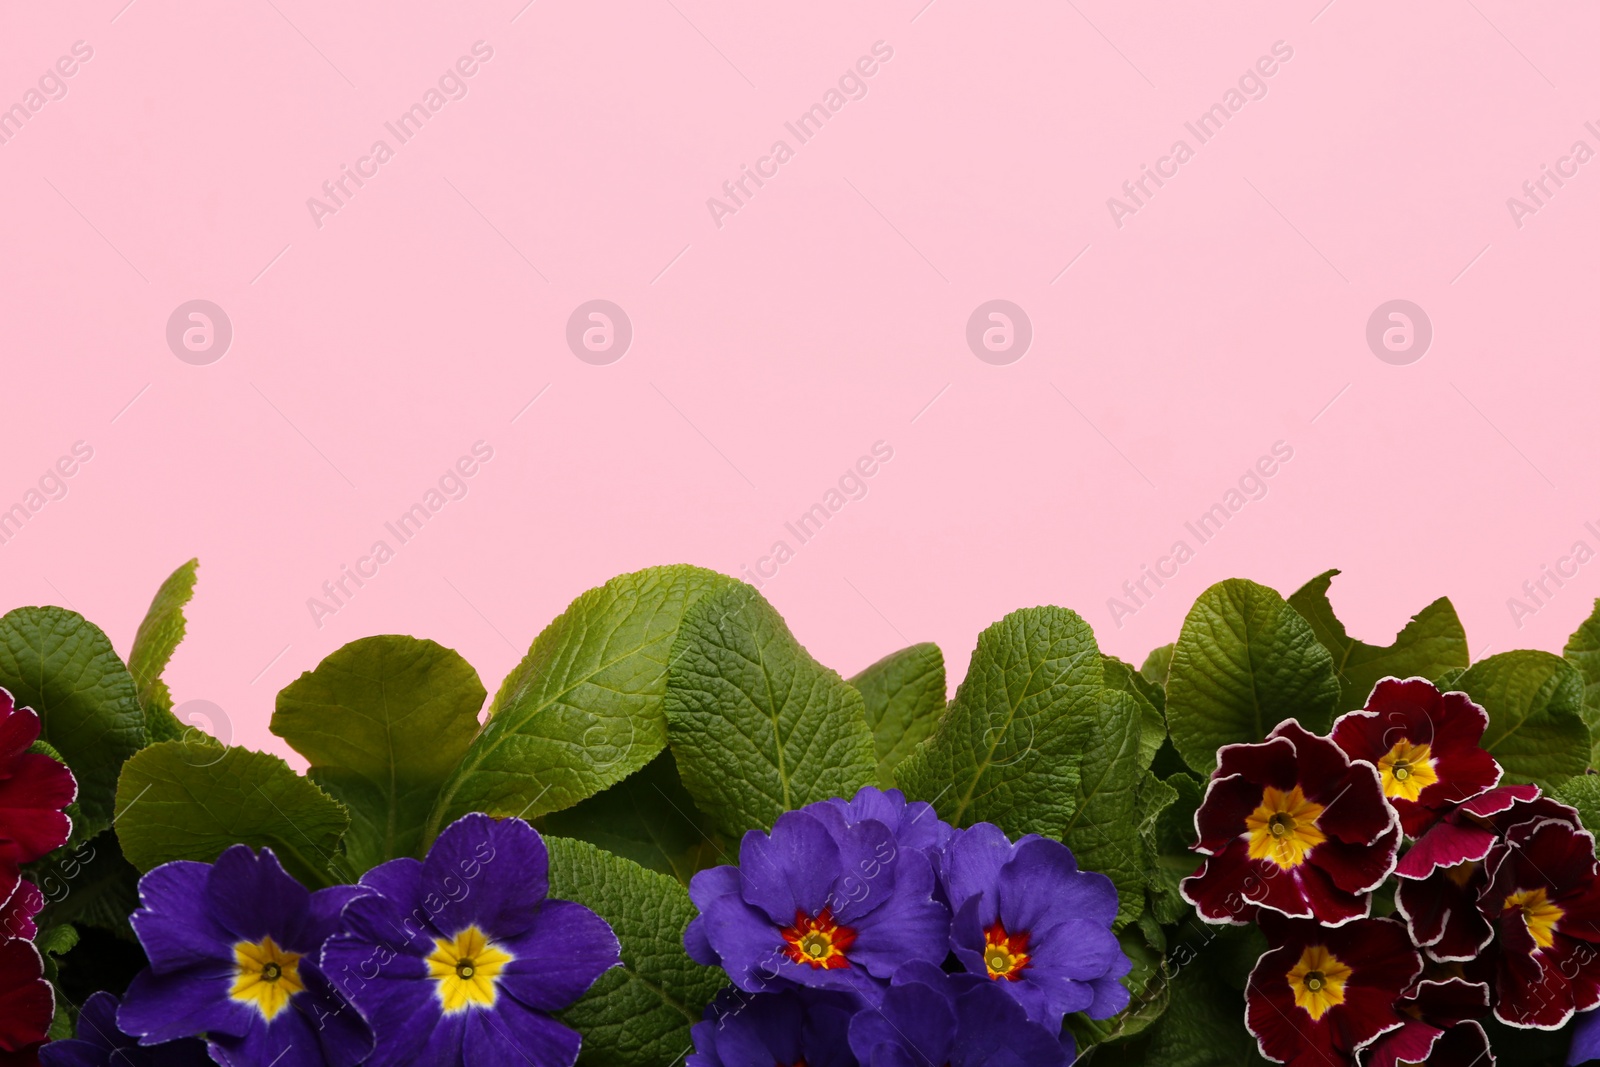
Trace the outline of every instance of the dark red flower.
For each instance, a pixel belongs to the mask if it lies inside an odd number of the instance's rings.
[[[0,687],[0,868],[12,873],[0,887],[0,896],[7,896],[17,868],[64,844],[71,832],[71,820],[62,810],[76,798],[76,783],[68,769],[58,761],[41,754],[27,752],[40,733],[40,720],[31,709],[15,707],[11,693]]]
[[[1416,837],[1452,807],[1496,786],[1501,778],[1501,767],[1479,744],[1489,721],[1486,711],[1461,692],[1441,693],[1432,683],[1420,678],[1385,678],[1376,684],[1363,710],[1349,712],[1335,721],[1330,738],[1354,759],[1364,760],[1379,768],[1384,794],[1399,813],[1406,836]]]
[[[1483,862],[1496,842],[1514,825],[1550,818],[1566,822],[1575,829],[1581,828],[1576,810],[1540,795],[1537,787],[1530,785],[1502,786],[1477,796],[1447,813],[1421,836],[1399,860],[1396,908],[1407,923],[1415,942],[1435,961],[1464,961],[1473,959],[1491,942],[1494,927],[1477,909],[1477,897],[1488,881]]]
[[[0,939],[15,938],[31,940],[37,935],[38,929],[34,919],[44,905],[43,895],[32,882],[24,879],[17,882],[9,899],[0,902]]]
[[[1453,977],[1421,980],[1397,1001],[1396,1007],[1405,1019],[1400,1027],[1387,1033],[1374,1042],[1361,1058],[1366,1067],[1396,1067],[1400,1064],[1424,1064],[1430,1067],[1493,1067],[1495,1061],[1484,1029],[1475,1021],[1489,1012],[1489,989],[1486,984]]]
[[[1483,865],[1488,881],[1478,896],[1478,911],[1495,926],[1498,934],[1494,955],[1495,1015],[1510,1026],[1553,1030],[1565,1024],[1575,1012],[1600,1006],[1600,867],[1596,861],[1594,837],[1563,819],[1545,819],[1517,824],[1491,850]]]
[[[1369,914],[1370,892],[1392,872],[1401,832],[1395,811],[1385,800],[1377,771],[1370,763],[1352,762],[1339,747],[1290,720],[1278,726],[1263,743],[1224,746],[1219,752],[1219,764],[1195,818],[1199,840],[1195,848],[1209,857],[1197,874],[1181,882],[1181,892],[1206,921],[1240,924],[1251,920],[1257,907],[1334,926]]]
[[[1265,1057],[1297,1067],[1333,1067],[1356,1064],[1356,1053],[1381,1036],[1402,1026],[1406,1019],[1396,1011],[1396,1002],[1422,971],[1422,960],[1402,925],[1390,919],[1359,919],[1336,929],[1261,913],[1262,927],[1272,948],[1260,957],[1246,985],[1246,1024]]]
[[[7,1054],[15,1062],[28,1062],[27,1058],[46,1037],[55,1011],[53,990],[43,976],[43,958],[30,941],[19,939],[0,940],[0,1063],[7,1062]]]

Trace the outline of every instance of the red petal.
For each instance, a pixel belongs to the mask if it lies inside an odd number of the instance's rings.
[[[38,951],[30,941],[14,939],[0,943],[0,1049],[13,1052],[44,1039],[54,1015],[54,996],[50,985],[43,980],[43,961]]]
[[[1473,823],[1446,820],[1436,824],[1425,832],[1399,860],[1395,873],[1402,879],[1424,879],[1440,868],[1453,867],[1463,862],[1483,860],[1496,840],[1495,834]]]

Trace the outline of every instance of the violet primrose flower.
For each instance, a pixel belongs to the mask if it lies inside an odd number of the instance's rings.
[[[1059,842],[1029,834],[1013,844],[997,826],[981,822],[957,834],[944,853],[946,885],[955,915],[951,939],[955,954],[969,973],[990,978],[1024,1007],[1030,1020],[1057,1031],[1065,1014],[1082,1011],[1097,1019],[1110,1017],[1129,1005],[1129,993],[1118,979],[1131,970],[1131,962],[1110,930],[1119,906],[1115,887],[1106,875],[1079,870],[1070,849]]]
[[[1031,1021],[1021,1004],[1004,993],[1003,984],[970,974],[949,975],[929,964],[911,964],[899,971],[880,1008],[860,1011],[850,1025],[849,1044],[860,1063],[881,1067],[1066,1067],[1074,1060],[1075,1048],[1071,1035],[1060,1035]]]
[[[284,871],[270,848],[258,855],[245,845],[234,845],[212,865],[179,860],[154,868],[139,881],[141,906],[130,918],[151,965],[133,980],[117,1013],[117,1027],[147,1046],[205,1034],[214,1060],[228,1067],[275,1063],[282,1067],[354,1067],[371,1050],[371,1036],[364,1023],[330,988],[314,962],[325,939],[338,927],[340,909],[364,892],[358,887],[338,886],[311,893]]]
[[[133,1037],[123,1032],[116,1024],[118,1001],[114,995],[104,991],[94,993],[85,1001],[77,1021],[74,1038],[50,1042],[39,1049],[38,1057],[42,1067],[210,1067],[213,1063],[203,1041],[187,1038],[151,1046],[140,1046]]]
[[[705,1020],[693,1026],[692,1033],[696,1051],[688,1056],[684,1067],[769,1067],[803,1064],[807,1067],[857,1067],[847,1039],[851,1019],[860,1007],[860,1000],[848,994],[794,987],[775,993],[749,994],[726,988],[707,1009]]]
[[[935,897],[935,873],[927,855],[898,841],[888,826],[874,818],[850,824],[835,812],[819,815],[815,805],[779,816],[770,835],[752,830],[741,841],[739,867],[721,866],[695,874],[689,892],[700,913],[685,932],[685,949],[699,963],[724,968],[735,986],[748,992],[761,992],[791,983],[869,992],[872,978],[888,981],[899,967],[914,960],[940,964],[948,954],[949,912]]]
[[[425,860],[395,859],[368,871],[360,881],[369,894],[351,902],[343,914],[344,931],[328,940],[320,957],[326,973],[371,1024],[377,1041],[367,1067],[464,1067],[571,1067],[578,1055],[581,1036],[550,1017],[582,996],[601,974],[620,963],[620,943],[606,922],[583,905],[548,898],[548,854],[541,836],[524,821],[469,814],[442,831]]]

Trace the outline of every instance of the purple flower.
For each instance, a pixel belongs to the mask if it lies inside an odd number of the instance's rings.
[[[849,994],[795,987],[777,993],[749,994],[726,988],[707,1009],[705,1020],[692,1028],[695,1052],[687,1058],[685,1067],[770,1067],[802,1064],[806,1067],[857,1067],[847,1040],[851,1019],[861,1003]]]
[[[908,802],[899,789],[883,790],[870,786],[861,788],[852,800],[834,798],[807,806],[804,810],[811,812],[841,829],[874,819],[886,826],[900,847],[917,849],[934,858],[940,855],[955,833],[954,828],[940,819],[931,805],[925,802]],[[842,821],[834,822],[841,815]]]
[[[1082,1011],[1095,1018],[1108,1018],[1127,1006],[1130,996],[1119,980],[1132,966],[1110,929],[1119,905],[1111,879],[1099,873],[1080,871],[1069,848],[1056,841],[1029,834],[1013,844],[997,826],[981,822],[957,834],[944,853],[946,884],[954,914],[951,945],[963,966],[973,975],[986,976],[1023,1005],[1029,1018],[1053,1031],[1060,1028],[1064,1014]]]
[[[276,1062],[281,1067],[349,1067],[362,1061],[372,1046],[366,1025],[332,989],[314,962],[325,939],[337,929],[340,909],[364,892],[357,887],[339,886],[310,893],[283,870],[270,848],[257,855],[246,845],[234,845],[211,865],[180,860],[154,868],[140,880],[141,907],[130,918],[151,965],[133,980],[117,1013],[117,1026],[146,1046],[206,1034],[213,1058],[228,1067],[245,1067]]]
[[[1600,1059],[1600,1009],[1577,1015],[1573,1025],[1570,1049],[1566,1062],[1571,1067]]]
[[[935,875],[928,856],[914,848],[902,846],[888,826],[874,818],[850,824],[836,815],[802,810],[781,814],[770,835],[750,830],[741,841],[739,867],[721,866],[695,874],[689,892],[700,913],[685,932],[686,950],[698,963],[725,968],[735,986],[750,993],[782,988],[787,983],[848,989],[870,995],[871,978],[889,980],[900,966],[913,961],[942,962],[948,953],[949,911],[935,897]]]
[[[849,1044],[860,1063],[880,1067],[923,1067],[930,1064],[945,1067],[1065,1067],[1074,1060],[1075,1047],[1070,1035],[1060,1035],[1031,1021],[1022,1006],[1003,991],[998,984],[970,974],[947,975],[930,964],[910,964],[897,974],[893,985],[884,994],[881,1008],[860,1011],[850,1025]]]
[[[86,1000],[78,1017],[75,1038],[51,1042],[39,1049],[41,1067],[212,1067],[204,1042],[189,1037],[153,1046],[142,1046],[117,1026],[118,999],[108,992],[97,992]]]
[[[353,901],[343,912],[344,932],[328,940],[321,957],[323,969],[372,1025],[377,1043],[367,1067],[406,1064],[433,1067],[569,1067],[577,1059],[581,1037],[549,1016],[580,998],[601,974],[620,963],[620,944],[607,923],[589,909],[573,902],[548,899],[548,853],[539,834],[519,818],[501,821],[473,813],[446,827],[423,860],[395,859],[366,872],[360,883],[372,894]]]

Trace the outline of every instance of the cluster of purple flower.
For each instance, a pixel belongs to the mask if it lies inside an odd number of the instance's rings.
[[[1364,709],[1342,715],[1326,738],[1285,721],[1263,743],[1225,746],[1195,820],[1205,864],[1181,888],[1203,919],[1218,923],[1259,923],[1270,943],[1248,979],[1246,1023],[1266,1058],[1303,1067],[1384,1067],[1399,1062],[1454,1067],[1494,1064],[1486,1033],[1477,1020],[1492,1015],[1511,1028],[1555,1030],[1600,1004],[1600,872],[1593,839],[1574,809],[1542,795],[1536,785],[1499,785],[1503,769],[1480,744],[1488,715],[1463,692],[1442,693],[1425,679],[1379,681]],[[1375,891],[1393,875],[1395,916],[1372,918]],[[1579,1044],[1600,1052],[1600,1034],[1580,1028]]]
[[[548,856],[542,838],[526,822],[467,815],[443,831],[424,860],[397,859],[373,868],[356,884],[310,892],[284,871],[273,851],[235,845],[213,864],[175,862],[153,869],[140,882],[141,907],[131,919],[150,962],[119,1003],[109,994],[96,994],[81,1012],[76,1039],[48,1044],[40,1052],[46,1067],[95,1067],[132,1061],[147,1067],[191,1067],[212,1060],[227,1067],[342,1067],[414,1064],[430,1067],[572,1067],[581,1037],[549,1016],[577,1000],[601,974],[619,962],[619,943],[608,925],[586,907],[548,898]]]
[[[695,961],[724,968],[732,982],[694,1028],[695,1050],[687,1067],[850,1067],[855,1064],[947,1064],[953,1067],[1051,1066],[1071,1063],[1076,1049],[1062,1019],[1074,1011],[1105,1019],[1126,1007],[1130,996],[1119,980],[1132,966],[1111,930],[1118,906],[1116,889],[1104,875],[1080,870],[1064,844],[1031,834],[1013,842],[991,823],[958,830],[941,821],[927,803],[908,803],[899,792],[866,788],[850,801],[834,799],[782,814],[769,834],[751,830],[741,842],[739,864],[701,871],[689,891],[700,913],[686,931],[685,946]]]

